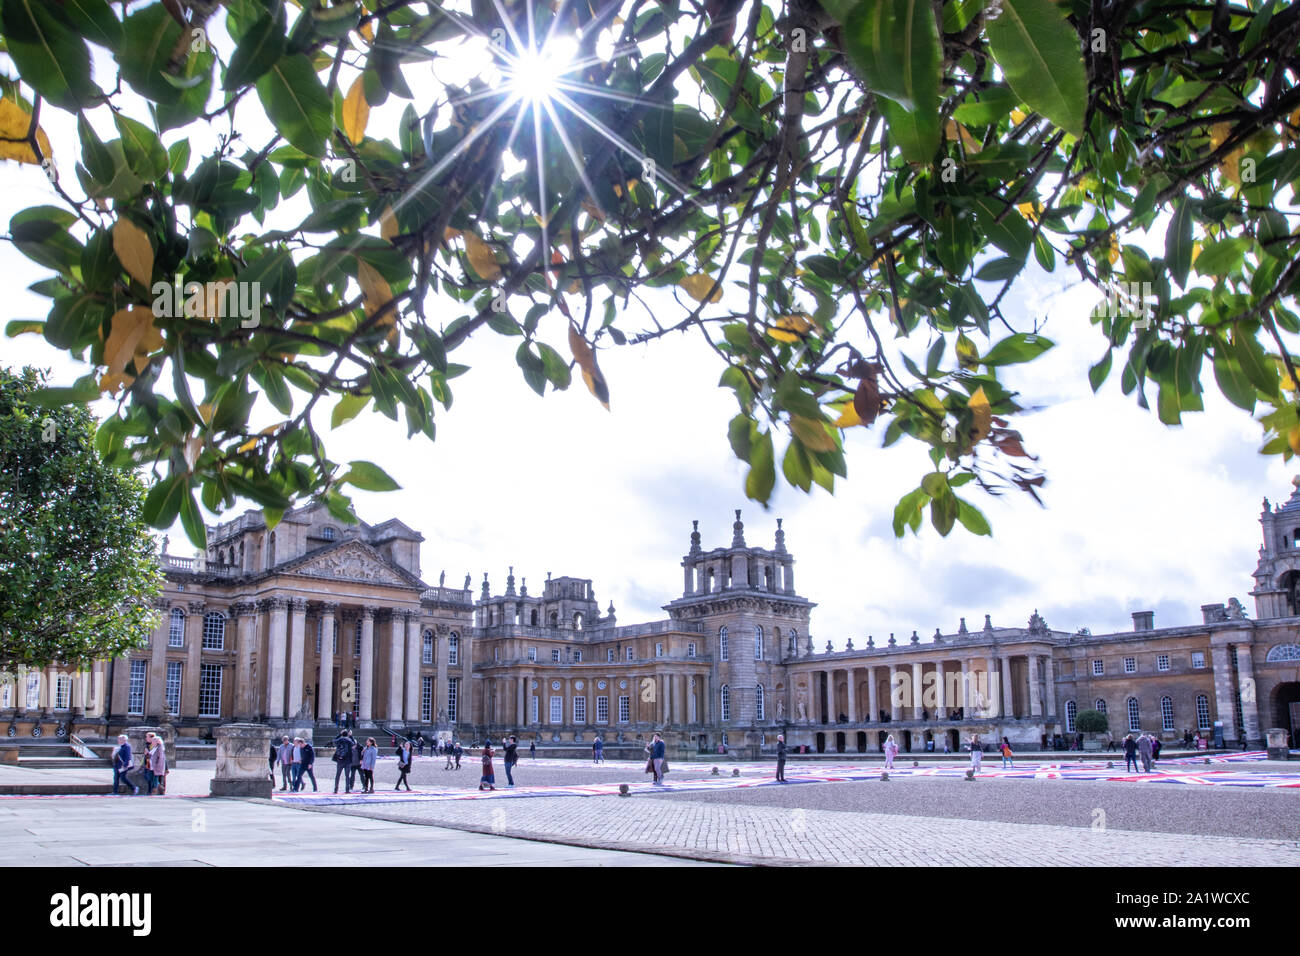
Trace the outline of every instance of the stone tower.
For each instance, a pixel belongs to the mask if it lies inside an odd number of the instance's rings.
[[[740,511],[736,510],[730,547],[703,551],[697,521],[693,523],[690,550],[683,559],[684,591],[680,598],[663,607],[675,621],[698,623],[704,630],[704,645],[712,659],[709,710],[718,729],[753,733],[756,742],[758,729],[777,727],[778,713],[788,719],[790,700],[783,662],[796,655],[808,639],[809,613],[815,605],[794,592],[793,557],[785,548],[785,534],[778,519],[773,549],[748,546]]]
[[[1300,616],[1300,476],[1292,481],[1295,490],[1284,505],[1271,507],[1266,498],[1263,503],[1263,509],[1260,519],[1263,541],[1256,570],[1253,575],[1257,584],[1251,593],[1255,599],[1257,620]]]

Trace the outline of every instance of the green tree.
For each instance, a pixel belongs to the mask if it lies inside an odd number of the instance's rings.
[[[1300,6],[1273,0],[931,0],[693,0],[536,3],[532,0],[267,0],[45,3],[4,0],[0,28],[15,69],[1,102],[0,156],[42,162],[41,109],[77,112],[81,151],[57,185],[67,207],[40,206],[15,215],[7,238],[56,276],[33,286],[53,300],[45,321],[11,323],[95,364],[95,370],[48,401],[118,396],[120,410],[101,424],[100,444],[111,461],[155,470],[145,517],[158,528],[180,517],[196,545],[205,543],[199,501],[216,512],[244,496],[276,515],[302,496],[318,496],[341,519],[352,512],[346,490],[395,487],[376,463],[331,461],[311,411],[330,406],[332,429],[371,408],[433,438],[436,407],[451,408],[456,348],[483,331],[518,339],[518,369],[536,391],[568,388],[574,369],[606,406],[619,390],[598,368],[599,351],[689,330],[716,354],[739,408],[725,433],[747,469],[745,493],[766,503],[778,477],[806,491],[847,475],[842,432],[861,426],[928,445],[934,468],[896,506],[894,528],[990,531],[983,514],[955,492],[970,482],[993,494],[1017,487],[1035,498],[1045,478],[1014,426],[1022,405],[1000,377],[1007,366],[1033,361],[1053,346],[1042,321],[1012,308],[1038,270],[1068,275],[1108,296],[1093,318],[1101,357],[1088,376],[1096,390],[1117,365],[1123,390],[1169,425],[1201,407],[1207,386],[1261,420],[1265,455],[1300,452],[1295,300],[1300,274],[1295,188],[1300,175]],[[406,104],[396,128],[370,129],[370,109],[390,101]],[[91,76],[91,47],[114,57],[117,77]],[[220,308],[222,290],[256,294],[255,309]],[[284,203],[306,196],[311,212],[289,221]],[[264,143],[243,141],[262,119],[275,131]],[[211,132],[212,150],[193,151],[196,130]]]
[[[1106,714],[1095,710],[1084,710],[1077,715],[1076,726],[1079,732],[1086,733],[1105,733],[1108,728],[1108,718]]]
[[[154,541],[142,516],[143,487],[137,476],[106,464],[94,447],[95,422],[83,405],[46,409],[31,403],[31,394],[43,385],[45,376],[28,367],[20,374],[0,368],[0,669],[83,663],[117,655],[142,643],[157,624],[150,600],[161,593],[162,578],[154,553]]]

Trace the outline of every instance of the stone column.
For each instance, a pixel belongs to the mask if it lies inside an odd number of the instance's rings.
[[[231,606],[230,613],[235,627],[236,659],[233,715],[236,721],[246,722],[252,720],[254,692],[251,683],[252,652],[255,640],[256,610],[252,603],[238,603]]]
[[[876,684],[875,667],[867,667],[869,722],[879,722],[878,697]]]
[[[1027,657],[1029,676],[1029,692],[1030,714],[1033,718],[1043,716],[1041,689],[1038,678],[1039,656],[1032,654]]]
[[[286,708],[286,716],[295,719],[302,709],[304,702],[306,639],[306,600],[299,598],[295,598],[290,601],[291,619],[288,666],[289,687]]]
[[[377,608],[365,605],[361,610],[362,631],[360,665],[360,685],[357,690],[358,716],[359,722],[372,722],[374,718],[374,619]]]
[[[1243,724],[1242,735],[1247,745],[1251,747],[1263,746],[1263,736],[1260,731],[1259,724],[1257,696],[1257,688],[1253,670],[1252,647],[1248,644],[1238,644],[1235,649],[1236,655]]]
[[[891,663],[889,666],[889,685],[891,721],[896,723],[902,720],[902,708],[900,705],[900,696],[897,678],[898,670],[896,664]]]
[[[201,602],[191,602],[188,607],[189,614],[186,620],[185,636],[186,644],[186,661],[182,674],[182,687],[180,701],[180,715],[187,717],[197,717],[198,711],[199,682],[204,616],[206,605]]]
[[[856,698],[855,673],[853,668],[849,666],[846,670],[847,703],[848,711],[847,715],[850,723],[856,723],[858,718],[857,715]]]
[[[337,613],[340,606],[336,603],[324,603],[321,609],[320,625],[322,633],[317,695],[317,718],[326,721],[332,720],[334,715],[333,686],[333,644]]]
[[[527,723],[526,698],[526,678],[520,675],[516,680],[517,687],[516,700],[516,707],[517,713],[515,725],[521,727]]]
[[[401,611],[394,609],[389,612],[389,643],[388,705],[385,717],[392,722],[402,720],[404,665],[405,621]]]
[[[468,633],[462,633],[460,640],[460,659],[461,679],[459,685],[461,699],[458,703],[458,713],[464,715],[460,723],[470,724],[474,722],[473,698],[474,694],[472,679],[473,659],[474,649],[472,636]]]
[[[282,597],[273,597],[267,604],[270,615],[270,628],[267,659],[264,671],[267,681],[267,717],[273,719],[282,719],[286,716],[285,709],[285,684],[288,622],[287,615],[289,604],[288,600]]]
[[[939,659],[935,665],[935,717],[940,720],[946,718],[948,706],[943,659]]]
[[[435,720],[440,719],[440,714],[445,714],[448,701],[448,673],[447,664],[449,627],[444,624],[437,624],[435,628],[435,639],[436,643],[435,654],[436,669],[434,711]]]
[[[1002,705],[1002,716],[1004,720],[1012,719],[1014,715],[1013,688],[1011,677],[1011,663],[1009,655],[1004,654],[1001,659]]]
[[[1044,713],[1046,717],[1054,717],[1058,712],[1055,691],[1055,676],[1054,659],[1050,653],[1045,656],[1045,690]]]
[[[971,717],[970,703],[971,697],[969,685],[970,675],[970,658],[962,658],[960,662],[962,675],[959,699],[959,705],[962,709],[963,721],[969,721]]]
[[[922,662],[914,660],[911,664],[912,674],[912,718],[920,721],[923,708],[922,693]]]
[[[985,660],[986,689],[985,687],[986,709],[985,717],[998,716],[1001,699],[997,691],[997,684],[999,680],[995,657],[987,656]]]
[[[406,698],[405,717],[408,722],[419,722],[420,718],[421,635],[418,613],[407,612],[406,621],[407,646],[406,651],[407,662],[406,667]]]
[[[794,594],[793,571],[793,559],[787,559],[783,564],[783,585],[785,594]]]

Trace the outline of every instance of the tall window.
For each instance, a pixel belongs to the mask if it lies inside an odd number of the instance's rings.
[[[1139,705],[1136,698],[1130,697],[1127,701],[1127,714],[1130,732],[1141,732]]]
[[[560,650],[557,648],[551,648],[551,662],[559,662],[560,658]]]
[[[222,668],[220,664],[202,663],[200,667],[199,700],[199,717],[221,717]]]
[[[213,611],[204,615],[202,650],[224,651],[225,617],[221,612]]]
[[[728,638],[728,631],[725,625],[719,629],[719,659],[722,661],[729,661]]]
[[[128,691],[128,714],[135,715],[143,715],[145,706],[145,685],[147,669],[147,662],[143,659],[133,659],[130,663],[130,673]]]
[[[433,664],[434,638],[433,630],[427,630],[423,633],[422,656],[422,664]]]
[[[1097,699],[1095,702],[1094,709],[1102,714],[1106,714],[1107,710],[1106,701],[1103,699]]]
[[[322,649],[323,629],[324,619],[317,617],[315,631],[315,651],[317,655],[321,655]],[[205,623],[205,650],[206,648],[206,621]]]
[[[1075,724],[1077,713],[1077,706],[1074,700],[1070,700],[1066,702],[1066,729],[1067,733],[1076,733],[1076,728]]]
[[[185,612],[180,608],[172,608],[170,615],[168,647],[184,647]]]
[[[664,657],[664,644],[661,642],[657,642],[655,646],[656,649],[655,654],[656,658],[660,658]]]
[[[528,660],[531,662],[536,662],[537,658],[537,647],[528,647]]]
[[[535,724],[539,724],[539,697],[536,695],[530,695],[530,723]]]
[[[3,679],[0,682],[0,710],[6,710],[13,708],[14,690],[14,685],[9,679],[9,675],[0,675]]]
[[[634,654],[634,649],[631,645],[626,648],[626,660],[631,661],[635,659]]]
[[[790,646],[795,654],[798,650],[798,634],[794,629],[790,629],[789,634],[789,638]]]
[[[41,705],[41,676],[39,672],[33,671],[28,673],[26,681],[26,708],[30,710],[38,709]]]
[[[448,638],[448,665],[457,665],[459,661],[459,634],[453,631]]]
[[[500,647],[493,647],[494,657],[494,663],[500,663]]]
[[[729,685],[724,684],[721,688],[721,718],[724,722],[730,720],[730,692]]]
[[[60,710],[66,710],[71,708],[71,700],[72,680],[71,676],[64,674],[59,674],[56,679],[55,697],[54,708]]]
[[[596,719],[598,723],[608,723],[609,717],[609,698],[606,696],[598,696],[596,699]]]
[[[607,662],[614,662],[615,658],[615,652],[614,648],[607,648]]]
[[[1205,695],[1198,695],[1196,699],[1196,708],[1198,729],[1207,731],[1211,728],[1211,724],[1208,697]]]
[[[1162,729],[1166,732],[1174,731],[1174,720],[1173,703],[1172,698],[1168,696],[1163,696],[1160,701],[1162,720]]]
[[[322,538],[327,541],[334,541],[336,537],[336,532],[334,528],[328,526],[322,529]]]
[[[167,713],[174,715],[179,713],[180,707],[182,680],[182,663],[175,661],[167,661],[165,690]]]
[[[1125,674],[1130,674],[1135,673],[1137,669],[1136,664],[1136,659],[1133,657],[1126,657],[1123,661],[1123,669]]]
[[[695,642],[690,642],[687,646],[687,657],[692,659],[696,657],[697,651],[697,646]]]
[[[422,678],[421,695],[420,720],[425,723],[432,721],[433,717],[433,677],[425,674]]]
[[[1170,671],[1170,661],[1169,656],[1165,654],[1162,654],[1157,656],[1157,667],[1158,671]]]
[[[755,719],[761,721],[765,719],[765,696],[763,684],[756,685],[755,710]]]
[[[563,696],[555,695],[550,697],[550,724],[561,724],[563,719]]]
[[[362,650],[362,633],[363,625],[360,617],[356,623],[354,634],[354,645],[353,656],[360,657]]]
[[[449,678],[448,683],[447,716],[448,721],[452,722],[456,722],[458,718],[458,678]]]
[[[586,724],[586,696],[580,696],[573,697],[573,719],[575,724]]]
[[[755,626],[755,660],[764,660],[764,644],[765,636],[763,626]]]
[[[623,695],[618,698],[618,721],[621,723],[628,723],[630,720],[630,696]]]
[[[1103,660],[1094,660],[1092,663],[1092,672],[1094,676],[1104,676],[1104,664]]]
[[[582,662],[582,650],[573,650],[573,662]]]
[[[269,568],[274,566],[276,562],[276,535],[274,531],[269,536],[267,552],[267,567]]]

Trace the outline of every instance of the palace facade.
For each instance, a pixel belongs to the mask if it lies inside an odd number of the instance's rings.
[[[1024,627],[983,626],[897,638],[817,652],[809,624],[814,604],[795,590],[794,561],[778,518],[770,548],[751,544],[737,511],[730,544],[705,551],[697,521],[683,559],[683,593],[664,605],[665,619],[620,626],[612,603],[602,613],[590,579],[549,576],[535,595],[509,571],[503,593],[494,594],[486,573],[476,595],[468,574],[460,588],[421,579],[421,535],[396,519],[376,525],[343,526],[317,505],[289,511],[272,530],[256,510],[210,529],[207,556],[188,560],[162,553],[167,585],[158,605],[162,620],[148,645],[82,674],[25,675],[0,687],[0,722],[11,736],[76,732],[101,736],[128,725],[172,723],[180,736],[205,737],[221,722],[252,721],[331,732],[338,712],[352,712],[361,728],[473,738],[511,733],[560,742],[632,742],[660,730],[679,755],[726,746],[754,755],[775,746],[775,734],[819,752],[876,752],[891,732],[904,750],[958,748],[971,732],[1029,747],[1072,733],[1081,710],[1104,710],[1116,738],[1138,728],[1177,740],[1188,730],[1252,747],[1262,746],[1266,728],[1300,729],[1300,484],[1284,506],[1264,505],[1252,620],[1235,600],[1202,606],[1201,623],[1157,629],[1151,611],[1134,612],[1132,631],[1097,635],[1054,630],[1034,611]]]

